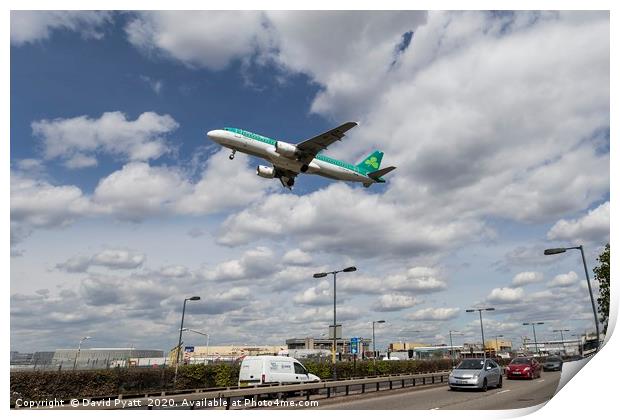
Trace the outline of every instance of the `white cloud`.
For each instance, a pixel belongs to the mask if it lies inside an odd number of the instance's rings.
[[[52,31],[57,30],[67,30],[79,32],[83,38],[101,39],[104,35],[102,27],[112,21],[112,13],[105,11],[21,11],[13,10],[11,13],[11,44],[17,46],[47,39],[51,36]]]
[[[494,288],[491,292],[487,298],[490,302],[495,303],[511,303],[518,302],[522,300],[524,295],[524,291],[521,287],[517,288],[503,287],[505,288]]]
[[[406,316],[406,318],[411,320],[430,321],[444,321],[457,318],[459,313],[459,308],[427,308],[418,310]]]
[[[134,162],[125,165],[119,170],[100,180],[93,194],[92,200],[98,207],[98,211],[114,215],[122,219],[138,221],[151,215],[164,214],[170,212],[178,200],[183,196],[191,193],[192,187],[178,169],[166,167],[152,167],[148,163]]]
[[[421,293],[432,293],[446,289],[447,285],[446,282],[437,278],[438,274],[437,270],[427,267],[415,267],[408,270],[406,274],[399,274],[388,276],[384,283],[385,287],[388,289]]]
[[[136,18],[129,22],[125,29],[129,42],[145,53],[155,53],[176,59],[191,67],[200,66],[216,70],[224,69],[233,59],[242,59],[253,55],[266,42],[261,35],[264,31],[262,13],[251,11],[146,11],[137,13]]]
[[[238,156],[234,163],[227,158],[229,152],[223,149],[209,158],[206,168],[198,182],[192,185],[191,190],[182,196],[174,205],[175,211],[181,214],[202,215],[245,206],[263,196],[265,191],[274,185],[257,176],[247,165],[249,159],[245,156]]]
[[[144,112],[134,121],[128,120],[126,115],[120,112],[104,112],[100,118],[94,119],[87,116],[82,116],[64,119],[43,120],[32,122],[33,134],[42,139],[45,159],[62,158],[68,168],[79,168],[97,165],[97,161],[94,155],[98,153],[104,153],[126,160],[146,160],[158,158],[169,151],[166,135],[178,128],[178,124],[170,115],[162,115],[152,112]]]
[[[214,268],[203,267],[202,272],[202,277],[207,280],[220,282],[246,280],[256,280],[268,275],[273,274],[278,271],[278,267],[275,261],[275,257],[271,249],[264,247],[257,247],[257,248],[247,251],[238,259],[226,261],[218,264]]]
[[[296,303],[306,305],[324,305],[328,304],[333,301],[333,295],[330,287],[330,283],[326,281],[321,281],[317,286],[309,288],[302,292],[294,296],[293,301]]]
[[[554,279],[549,283],[550,287],[570,287],[576,285],[578,281],[578,276],[573,270],[568,273],[564,274],[560,274],[554,277]]]
[[[160,94],[163,88],[163,82],[162,80],[154,79],[150,77],[142,75],[141,74],[140,79],[144,82],[158,95]]]
[[[576,243],[591,242],[604,243],[609,240],[610,228],[610,205],[609,201],[591,210],[585,215],[578,219],[567,220],[563,219],[556,222],[546,235],[549,240],[561,241],[565,241],[569,243]]]
[[[45,181],[30,179],[19,173],[11,172],[11,224],[19,224],[24,229],[59,226],[65,226],[90,211],[91,207],[89,200],[80,189],[74,186],[54,186]]]
[[[419,303],[419,300],[412,296],[405,295],[399,294],[386,294],[381,296],[377,302],[373,305],[373,309],[377,311],[382,312],[398,311],[404,309],[409,308]]]
[[[512,284],[515,286],[521,286],[529,284],[542,282],[544,278],[543,273],[539,272],[520,272],[513,277]]]
[[[114,270],[123,269],[134,269],[140,267],[146,259],[146,255],[127,249],[105,249],[90,257],[82,256],[76,256],[72,257],[63,263],[57,264],[56,268],[69,272],[86,272],[91,266],[99,266]]]
[[[312,255],[303,251],[299,249],[294,249],[287,252],[283,257],[282,262],[286,264],[297,265],[304,266],[310,264],[312,261]]]

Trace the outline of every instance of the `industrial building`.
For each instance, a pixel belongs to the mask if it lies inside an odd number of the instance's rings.
[[[311,350],[331,350],[333,345],[333,339],[321,337],[323,338],[304,337],[306,338],[292,338],[286,340],[286,347],[290,350],[298,350],[302,349]],[[337,339],[336,352],[342,354],[351,354],[351,339]],[[372,340],[367,338],[359,338],[358,345],[357,354],[365,354],[372,351]]]
[[[54,353],[52,363],[52,367],[60,370],[65,369],[73,369],[75,363],[76,369],[97,369],[113,367],[123,365],[128,361],[134,359],[162,358],[165,353],[161,350],[144,350],[132,348],[91,348],[89,349],[81,349],[78,356],[78,349],[57,349]]]

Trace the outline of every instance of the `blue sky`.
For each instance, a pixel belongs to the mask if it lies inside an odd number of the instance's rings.
[[[16,350],[66,348],[85,335],[94,336],[93,346],[173,347],[183,297],[198,294],[204,298],[187,315],[193,329],[211,331],[214,344],[283,344],[287,337],[323,334],[331,320],[331,283],[314,280],[311,273],[356,264],[358,272],[339,276],[339,317],[347,336],[368,336],[372,319],[387,319],[377,337],[380,347],[405,335],[401,330],[423,330],[409,341],[446,343],[448,329],[464,331],[463,341],[478,340],[478,323],[463,310],[481,304],[498,308],[488,321],[488,335],[502,334],[516,341],[530,332],[520,325],[526,321],[545,321],[539,336],[553,338],[552,329],[562,327],[578,332],[593,326],[579,255],[541,256],[544,247],[584,243],[591,268],[609,236],[609,14],[593,12],[504,13],[452,12],[12,12],[11,23],[11,347]],[[230,126],[293,142],[301,141],[350,119],[361,122],[328,154],[354,163],[376,147],[385,151],[383,165],[397,165],[386,184],[368,188],[301,175],[291,193],[275,181],[254,176],[258,159],[239,156],[233,161],[204,135],[208,130]]]

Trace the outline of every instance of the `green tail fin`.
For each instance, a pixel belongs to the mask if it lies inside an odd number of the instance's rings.
[[[367,172],[373,172],[379,170],[381,163],[382,158],[384,153],[378,150],[376,150],[373,152],[358,164],[356,166],[361,170]]]

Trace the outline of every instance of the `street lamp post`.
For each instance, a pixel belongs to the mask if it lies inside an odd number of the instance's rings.
[[[563,332],[568,332],[571,330],[565,329],[556,329],[558,330],[553,330],[553,332],[559,332],[561,336],[561,338],[564,354],[566,354],[566,350],[565,343],[563,335]]]
[[[538,354],[539,352],[536,335],[535,329],[535,325],[542,325],[545,323],[543,322],[524,322],[523,325],[531,325],[533,330],[534,343],[536,352]]]
[[[373,365],[376,364],[376,355],[375,336],[375,324],[379,324],[387,322],[384,320],[379,320],[377,321],[372,321],[372,331],[373,351]]]
[[[502,338],[505,336],[501,335],[496,335],[495,338],[496,344],[495,351],[496,357],[497,359],[497,354],[499,349],[498,342],[498,338]]]
[[[574,247],[558,248],[546,249],[544,252],[545,255],[551,255],[563,253],[570,249],[579,249],[581,253],[584,269],[587,281],[588,289],[590,297],[593,313],[596,331],[596,352],[600,351],[599,350],[600,342],[600,335],[598,318],[595,304],[591,285],[584,252],[582,245]]]
[[[486,349],[485,345],[484,332],[482,318],[482,314],[481,316],[482,311],[493,311],[496,309],[492,307],[489,308],[481,308],[467,309],[466,312],[472,313],[476,311],[480,312],[479,313],[481,330],[482,339],[483,357],[483,359],[487,360],[486,359]]]
[[[336,277],[337,273],[344,272],[353,272],[357,270],[355,266],[351,266],[344,269],[335,271],[327,272],[316,273],[312,276],[315,278],[321,278],[325,277],[329,274],[333,274],[333,284],[334,288],[333,299],[333,338],[332,353],[333,373],[333,377],[335,381],[337,379],[336,364],[337,333],[337,329],[336,306]]]
[[[80,339],[74,362],[73,370],[76,370],[77,362],[81,349],[81,345],[83,341],[93,338],[89,336],[85,336]]]
[[[182,312],[181,326],[179,330],[179,337],[177,349],[175,368],[174,384],[176,388],[177,377],[178,371],[179,360],[181,349],[182,336],[183,330],[184,317],[186,306],[187,301],[196,301],[200,300],[200,296],[194,296],[189,298],[185,298],[184,300]]]
[[[454,350],[452,336],[453,333],[457,333],[461,335],[462,335],[459,331],[451,330],[449,331],[450,345],[451,363],[452,368],[454,368]]]

